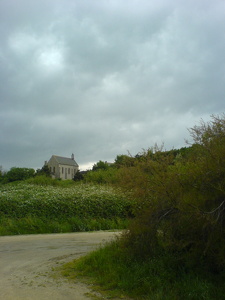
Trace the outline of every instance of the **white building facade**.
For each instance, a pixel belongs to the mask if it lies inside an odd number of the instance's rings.
[[[74,178],[74,176],[78,170],[80,168],[74,158],[74,156],[72,153],[71,158],[70,158],[53,155],[52,156],[49,161],[45,163],[47,165],[50,170],[50,171],[52,178],[58,178],[63,180],[72,179]]]

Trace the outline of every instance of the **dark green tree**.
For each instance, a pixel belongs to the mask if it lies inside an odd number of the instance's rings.
[[[104,162],[100,160],[100,161],[93,165],[92,170],[93,171],[102,170],[106,170],[110,167],[109,166],[107,162]]]
[[[44,175],[48,177],[52,176],[51,175],[51,173],[49,167],[46,165],[45,164],[42,168],[37,170],[36,172],[36,176],[40,176]]]
[[[34,176],[35,172],[35,170],[31,168],[25,168],[13,167],[6,173],[5,178],[6,182],[10,182],[17,181],[25,180]]]
[[[73,180],[76,181],[80,181],[84,179],[84,174],[87,172],[81,172],[79,169],[74,176]]]
[[[1,165],[0,168],[0,182],[3,181],[3,169]]]

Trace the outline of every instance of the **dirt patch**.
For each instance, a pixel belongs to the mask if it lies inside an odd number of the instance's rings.
[[[83,255],[96,248],[102,243],[111,239],[118,233],[114,232],[99,231],[99,232],[72,233],[64,234],[25,235],[19,236],[6,236],[0,237],[0,300],[43,300],[47,299],[60,300],[90,300],[90,295],[95,295],[89,286],[79,282],[71,283],[65,279],[52,276],[52,271],[58,266]],[[96,298],[103,299],[101,296],[96,294]]]

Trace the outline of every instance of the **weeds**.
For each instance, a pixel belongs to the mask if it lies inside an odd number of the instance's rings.
[[[224,299],[225,290],[224,283],[225,278],[205,272],[200,272],[188,270],[177,264],[174,256],[162,254],[145,261],[141,261],[130,257],[126,249],[121,246],[121,242],[117,240],[106,245],[84,257],[78,259],[63,266],[62,272],[63,276],[72,279],[77,278],[82,278],[94,284],[94,288],[99,290],[106,291],[109,295],[118,297],[126,295],[133,299],[164,300],[202,300],[211,300]]]
[[[112,219],[96,218],[98,219],[86,218],[84,219],[79,217],[75,217],[62,219],[52,219],[30,216],[22,218],[0,218],[0,235],[18,235],[23,234],[58,233],[76,232],[93,231],[115,229],[123,229],[127,228],[128,224],[128,220],[124,219]]]
[[[138,201],[136,216],[131,222],[128,231],[118,240],[66,266],[67,270],[67,277],[75,272],[79,275],[91,277],[102,288],[116,291],[118,295],[125,294],[135,299],[168,300],[181,300],[185,299],[196,300],[210,300],[225,299],[225,175],[225,114],[221,117],[212,116],[212,121],[208,123],[203,122],[189,131],[194,142],[191,147],[178,152],[174,151],[164,151],[157,147],[145,151],[133,159],[131,164],[125,164],[119,169],[118,184],[131,194],[129,195]]]
[[[31,180],[24,182],[17,182],[0,186],[1,193],[0,198],[0,235],[19,234],[69,232],[96,230],[118,229],[122,229],[126,227],[128,223],[128,216],[131,216],[132,204],[130,201],[126,200],[122,193],[108,186],[98,186],[90,184],[75,183],[71,181],[64,183],[60,181],[55,181],[48,178],[42,183],[43,178]]]

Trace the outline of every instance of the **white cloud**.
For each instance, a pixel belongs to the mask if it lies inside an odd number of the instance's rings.
[[[40,52],[38,56],[38,62],[43,69],[43,71],[48,72],[61,71],[64,65],[63,57],[62,53],[59,49],[52,47],[52,48],[48,49],[50,48],[42,49]]]

